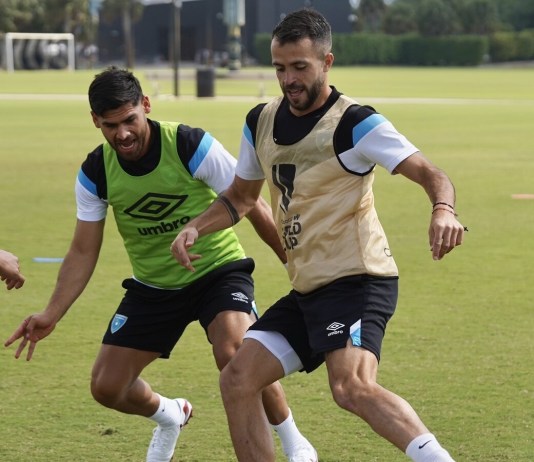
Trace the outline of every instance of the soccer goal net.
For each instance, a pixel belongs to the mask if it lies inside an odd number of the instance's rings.
[[[3,41],[3,67],[9,72],[25,69],[64,69],[75,70],[75,44],[74,35],[70,33],[32,33],[10,32],[4,34]]]

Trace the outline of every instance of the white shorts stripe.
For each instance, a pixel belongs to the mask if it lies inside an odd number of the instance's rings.
[[[284,370],[285,377],[304,368],[300,359],[289,343],[283,335],[274,331],[270,331],[248,330],[243,338],[249,338],[254,339],[261,343],[266,348],[279,360]]]

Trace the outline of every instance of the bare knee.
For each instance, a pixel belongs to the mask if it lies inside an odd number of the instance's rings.
[[[238,399],[246,393],[250,393],[251,391],[247,385],[247,381],[243,372],[230,361],[221,371],[219,382],[220,382],[220,389],[224,400],[233,400]]]
[[[213,347],[213,353],[217,367],[221,372],[234,355],[238,349],[242,342],[240,342],[229,340],[230,341],[224,342],[216,347]]]
[[[207,329],[208,337],[212,345],[212,350],[218,369],[221,371],[235,354],[242,344],[246,330],[251,325],[253,321],[250,315],[244,312],[227,310],[220,312],[210,324]]]
[[[260,399],[265,388],[272,384],[274,380],[263,377],[257,367],[245,362],[239,361],[239,351],[238,354],[225,366],[220,375],[220,388],[222,397],[225,402],[234,402],[254,398]]]
[[[120,400],[123,393],[122,387],[110,381],[103,379],[97,375],[93,374],[90,387],[93,398],[100,404],[109,408],[115,408],[117,404]]]
[[[368,381],[363,381],[358,378],[353,378],[351,379],[337,382],[331,385],[331,389],[333,398],[337,405],[343,409],[362,417],[369,403],[377,396],[378,386],[376,382]]]
[[[261,399],[262,392],[284,375],[283,368],[279,361],[261,344],[257,340],[246,339],[238,350],[222,371],[220,375],[220,387],[222,396],[225,403],[255,398]],[[283,391],[279,385],[276,385],[274,400],[283,399]]]

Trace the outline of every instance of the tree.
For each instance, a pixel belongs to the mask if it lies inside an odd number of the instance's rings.
[[[405,2],[398,2],[393,3],[390,7],[388,7],[385,13],[383,21],[383,30],[388,34],[397,35],[412,32],[416,32],[418,28],[416,20],[416,8],[413,3]]]
[[[113,22],[115,19],[120,18],[121,22],[125,48],[126,66],[133,69],[135,60],[135,52],[132,25],[133,23],[141,18],[143,13],[143,5],[136,0],[104,0],[101,6],[101,12],[103,20],[109,22]]]
[[[3,0],[0,4],[0,31],[5,32],[31,32],[40,31],[44,23],[43,19],[45,6],[44,3],[38,0]]]
[[[365,31],[372,32],[378,32],[381,28],[382,19],[386,10],[386,6],[383,0],[362,0],[357,11],[358,15],[359,26]]]
[[[457,14],[450,4],[450,3],[443,0],[425,0],[420,3],[416,16],[419,31],[421,35],[429,37],[434,36],[452,35],[461,32],[462,28]]]
[[[395,0],[386,12],[384,29],[396,33],[393,18],[403,24],[406,18],[410,17],[410,10],[418,11],[418,28],[431,36],[437,30],[450,30],[454,33],[461,32],[485,35],[501,30],[514,30],[518,31],[534,27],[534,0],[448,0],[436,2],[432,0]],[[399,10],[404,12],[407,16],[402,15]],[[424,24],[425,18],[430,21]],[[451,10],[456,14],[450,15]],[[440,19],[439,14],[444,14]],[[450,23],[446,27],[444,23]],[[403,29],[402,25],[398,28]]]
[[[73,33],[79,42],[87,42],[94,39],[94,27],[89,11],[89,0],[3,0],[0,4],[0,31],[7,32],[30,32]]]
[[[94,41],[95,37],[95,25],[90,13],[90,9],[89,0],[44,0],[45,32],[65,32],[74,34],[78,42],[85,43],[90,43]]]
[[[504,1],[494,0],[499,11],[499,15],[503,22],[508,24],[515,30],[521,30],[529,28],[534,28],[534,2],[531,0],[508,0]]]
[[[481,35],[488,35],[495,32],[499,27],[499,21],[497,7],[493,0],[468,0],[463,7],[460,16],[463,24],[463,28],[465,33]]]

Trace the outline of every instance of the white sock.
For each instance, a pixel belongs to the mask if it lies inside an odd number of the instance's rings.
[[[155,414],[149,418],[153,420],[157,423],[162,427],[175,425],[179,420],[181,416],[181,410],[178,404],[175,400],[169,399],[158,394],[160,401],[158,409]]]
[[[434,435],[430,433],[425,433],[415,438],[408,446],[406,450],[406,455],[411,458],[415,462],[454,462],[454,461],[447,451],[443,448],[441,446]]]
[[[289,454],[294,446],[301,444],[306,441],[307,444],[307,439],[302,435],[298,429],[294,420],[290,408],[289,410],[289,416],[281,423],[277,425],[272,425],[272,427],[279,437],[282,445],[283,450],[285,454]]]

